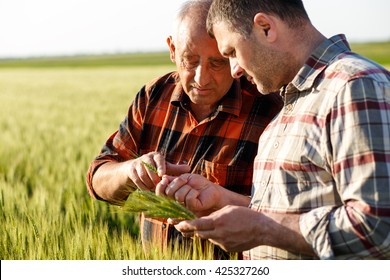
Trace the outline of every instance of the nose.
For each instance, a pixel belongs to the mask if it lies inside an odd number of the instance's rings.
[[[201,65],[202,64],[198,65],[195,71],[195,75],[194,79],[197,84],[202,87],[203,86],[207,85],[210,81],[211,77],[211,73],[208,71],[207,66]]]
[[[240,66],[235,58],[230,58],[229,61],[230,59],[231,74],[233,78],[240,78],[245,73],[244,69]]]

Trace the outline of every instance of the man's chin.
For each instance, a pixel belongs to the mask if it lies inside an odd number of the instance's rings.
[[[275,90],[272,90],[268,87],[264,87],[264,85],[259,83],[255,83],[254,81],[254,86],[255,84],[257,89],[261,94],[265,95],[269,94],[273,92],[275,92]]]

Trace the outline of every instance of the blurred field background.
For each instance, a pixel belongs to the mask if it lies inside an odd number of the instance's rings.
[[[212,253],[194,254],[179,250],[161,252],[157,250],[145,256],[139,239],[137,218],[114,208],[103,202],[95,201],[88,195],[85,185],[85,176],[89,163],[98,153],[107,137],[117,129],[119,123],[125,116],[129,104],[142,85],[153,78],[175,69],[169,58],[168,53],[148,53],[92,56],[0,60],[0,225],[0,259],[21,260],[46,260],[159,259],[209,259]],[[390,43],[352,44],[352,49],[374,60],[390,69]]]

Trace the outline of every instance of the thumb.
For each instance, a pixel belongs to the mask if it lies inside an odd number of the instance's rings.
[[[166,173],[170,175],[174,175],[177,176],[185,173],[189,173],[190,171],[190,166],[186,164],[176,164],[168,163],[167,161],[166,166]]]

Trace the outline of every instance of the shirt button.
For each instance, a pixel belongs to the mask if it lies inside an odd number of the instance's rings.
[[[260,187],[264,187],[266,184],[266,182],[265,181],[261,181],[260,185],[262,186]]]
[[[165,229],[166,228],[166,224],[162,224],[162,229]]]
[[[274,144],[274,148],[277,149],[279,147],[279,143],[277,140]]]
[[[288,104],[286,107],[286,111],[288,112],[292,111],[293,107],[293,105],[292,104]]]

